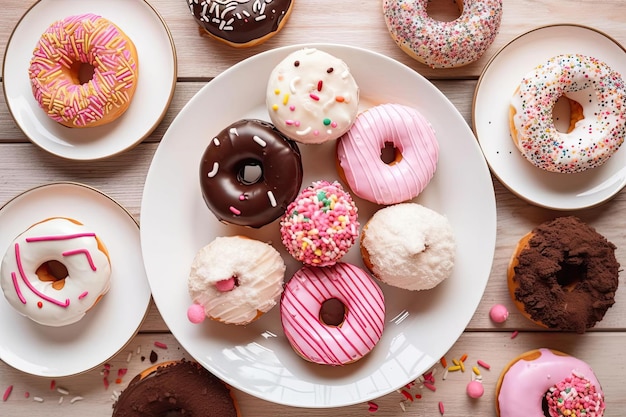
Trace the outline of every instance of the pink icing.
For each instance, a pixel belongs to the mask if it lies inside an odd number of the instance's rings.
[[[535,416],[543,416],[542,402],[545,395],[552,387],[573,376],[584,376],[595,388],[598,393],[603,396],[601,386],[590,366],[584,362],[574,357],[557,355],[548,349],[539,349],[541,356],[535,360],[529,361],[522,359],[513,364],[503,377],[497,401],[500,411],[500,417]],[[587,415],[601,417],[603,413]]]
[[[383,332],[385,311],[384,297],[381,290],[365,271],[353,265],[345,263],[338,263],[329,267],[304,267],[297,271],[285,287],[280,305],[281,319],[285,334],[294,349],[311,362],[328,365],[342,365],[359,359],[371,351],[378,342]],[[330,298],[338,298],[348,309],[341,326],[330,326],[322,323],[319,316],[322,303]]]
[[[427,185],[433,177],[438,160],[439,148],[435,133],[430,124],[418,110],[406,106],[395,104],[384,104],[373,107],[359,115],[349,131],[339,139],[337,150],[337,156],[345,178],[352,191],[359,197],[378,204],[393,204],[410,200],[418,195]],[[402,155],[402,160],[392,165],[384,162],[381,158],[381,150],[385,148],[386,143],[391,143]]]

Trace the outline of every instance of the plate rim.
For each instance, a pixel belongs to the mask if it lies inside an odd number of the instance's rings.
[[[156,8],[146,0],[134,0],[145,4],[159,20],[165,31],[168,37],[172,55],[173,74],[170,89],[169,96],[162,110],[153,123],[146,131],[143,135],[114,152],[110,152],[100,156],[79,158],[69,156],[59,152],[54,152],[41,144],[30,136],[15,116],[14,112],[7,94],[5,78],[7,55],[16,31],[27,17],[37,6],[51,0],[37,0],[25,10],[21,17],[17,20],[12,29],[7,41],[2,62],[2,89],[8,111],[14,123],[26,137],[29,141],[44,151],[56,156],[67,160],[82,161],[97,161],[113,157],[130,150],[139,144],[153,133],[165,116],[171,104],[175,93],[178,75],[178,58],[175,44],[172,33],[164,18]]]
[[[612,194],[592,204],[588,204],[568,206],[558,206],[542,203],[527,196],[511,186],[501,178],[497,171],[493,169],[491,164],[484,151],[477,131],[478,129],[475,116],[479,91],[487,72],[495,60],[510,46],[524,37],[542,30],[561,27],[587,30],[601,35],[621,49],[626,55],[626,46],[621,44],[617,39],[605,32],[595,27],[577,23],[555,23],[537,26],[515,36],[507,42],[494,53],[485,64],[477,81],[472,97],[471,117],[472,123],[471,128],[479,144],[479,146],[492,175],[496,177],[499,183],[514,195],[530,204],[538,207],[562,212],[594,208],[606,203],[615,197],[626,185],[626,177]]]
[[[0,213],[8,206],[31,192],[36,192],[49,187],[61,186],[76,187],[84,191],[96,193],[108,200],[116,206],[132,220],[140,234],[140,224],[128,209],[111,196],[95,187],[76,181],[66,181],[54,181],[40,184],[29,188],[20,192],[12,197],[0,206]],[[33,376],[51,378],[68,377],[72,377],[85,374],[92,371],[119,354],[133,341],[149,314],[150,304],[152,297],[151,292],[144,312],[135,329],[126,341],[114,352],[108,355],[108,357],[101,362],[87,368],[83,370],[71,373],[42,373],[34,372],[18,367],[13,363],[4,358],[0,357],[0,360],[12,368]]]

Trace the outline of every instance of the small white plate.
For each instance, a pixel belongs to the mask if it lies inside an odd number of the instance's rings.
[[[356,363],[341,367],[329,367],[306,362],[292,350],[283,332],[277,306],[248,326],[230,326],[208,320],[198,326],[187,321],[186,311],[191,302],[187,289],[187,279],[191,262],[197,250],[220,235],[240,234],[272,243],[280,251],[288,266],[286,279],[290,278],[299,264],[285,252],[280,241],[278,220],[257,230],[220,224],[204,203],[199,186],[199,160],[213,136],[229,124],[241,118],[269,119],[265,103],[265,91],[270,72],[287,54],[306,45],[295,45],[265,52],[241,62],[213,79],[189,101],[170,126],[157,150],[148,173],[143,194],[141,240],[146,270],[155,301],[163,318],[179,342],[197,361],[232,386],[264,400],[299,407],[336,407],[367,401],[397,389],[426,371],[448,351],[464,330],[482,297],[490,272],[495,244],[496,221],[495,198],[490,174],[472,131],[457,110],[440,91],[415,71],[385,56],[359,48],[337,45],[309,45],[337,56],[347,63],[361,89],[360,110],[386,102],[410,105],[420,110],[432,123],[440,143],[440,157],[436,175],[417,201],[448,216],[454,228],[458,245],[455,270],[451,277],[432,291],[410,292],[382,285],[386,298],[386,326],[380,342],[371,353]],[[303,157],[304,187],[316,180],[337,178],[335,167],[335,142],[322,145],[299,145]],[[362,226],[379,206],[355,198]],[[343,260],[363,267],[356,243]]]
[[[177,68],[177,60],[173,40],[166,24],[157,11],[144,0],[41,0],[28,10],[18,23],[9,39],[4,58],[3,75],[3,87],[8,108],[16,123],[31,141],[45,150],[60,157],[77,160],[94,160],[112,156],[131,148],[149,135],[163,118],[175,91]],[[90,128],[69,128],[56,123],[45,114],[33,96],[28,75],[28,68],[34,47],[45,30],[55,21],[70,16],[88,12],[98,14],[110,20],[121,28],[135,44],[138,52],[139,74],[137,89],[128,110],[118,119],[106,125]]]
[[[593,56],[605,62],[626,78],[626,52],[620,44],[606,35],[594,29],[578,25],[564,24],[537,28],[514,39],[493,56],[486,66],[477,84],[473,104],[473,128],[486,159],[494,175],[513,193],[535,205],[556,210],[573,210],[595,206],[610,199],[626,185],[626,149],[621,149],[602,166],[576,174],[551,173],[536,167],[526,160],[516,148],[511,138],[508,121],[510,98],[524,75],[546,60],[559,54],[576,53]],[[555,116],[559,117],[558,108]]]
[[[27,191],[15,197],[0,208],[0,257],[4,254],[14,238],[34,223],[50,217],[61,216],[74,218],[93,228],[102,239],[109,251],[112,266],[111,287],[109,291],[87,315],[75,324],[61,327],[42,326],[16,312],[0,293],[0,359],[14,368],[33,375],[49,377],[60,377],[78,374],[92,369],[107,361],[121,350],[136,333],[147,312],[151,295],[142,260],[138,225],[129,212],[105,194],[91,187],[77,183],[60,182],[44,185]]]

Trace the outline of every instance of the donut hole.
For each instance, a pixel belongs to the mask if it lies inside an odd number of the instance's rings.
[[[556,274],[557,283],[567,291],[570,292],[573,290],[577,283],[585,280],[587,276],[587,264],[581,264],[561,263],[561,268]]]
[[[552,113],[555,128],[558,132],[565,133],[569,133],[574,130],[576,123],[584,118],[582,107],[580,103],[564,95],[563,94],[556,102],[553,108]]]
[[[335,327],[340,327],[345,319],[346,311],[346,307],[343,302],[336,298],[331,298],[326,300],[321,304],[320,311],[320,322],[328,326]]]
[[[449,1],[451,0],[432,0],[427,2],[426,10],[428,16],[434,20],[444,22],[454,21],[461,16],[463,9],[463,0]]]
[[[64,286],[65,280],[68,276],[68,271],[64,264],[58,261],[54,260],[50,260],[45,262],[39,266],[36,270],[36,274],[39,280],[46,282],[52,282],[52,287],[57,290],[61,290]]]
[[[242,163],[237,173],[237,178],[240,183],[246,185],[252,185],[256,184],[262,180],[263,176],[263,171],[261,163],[258,161],[253,160],[249,160]]]
[[[72,64],[70,71],[72,79],[75,84],[85,84],[92,80],[94,76],[95,71],[95,67],[88,63],[78,61]]]
[[[381,150],[380,155],[380,159],[386,164],[392,166],[401,161],[402,155],[399,149],[395,147],[395,145],[391,142],[384,142],[384,146]]]

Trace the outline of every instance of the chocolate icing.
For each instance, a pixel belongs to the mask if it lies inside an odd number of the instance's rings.
[[[113,412],[112,417],[151,417],[175,415],[182,415],[192,417],[237,417],[238,413],[228,387],[224,383],[197,363],[184,360],[161,366],[142,378],[140,374],[134,377],[113,406]]]
[[[204,1],[189,2],[189,7],[197,23],[211,35],[235,44],[244,44],[264,37],[279,30],[283,19],[288,15],[288,11],[292,4],[292,0],[240,0],[236,2],[220,0],[206,0]]]
[[[512,281],[520,285],[515,291],[515,298],[522,303],[531,319],[544,324],[547,328],[583,333],[603,318],[606,312],[615,302],[614,298],[618,285],[619,264],[616,259],[614,245],[577,217],[569,216],[558,218],[540,225],[532,231],[532,236],[528,242],[528,247],[522,250],[517,257],[520,264],[514,267],[515,275]]]
[[[258,228],[275,220],[284,213],[288,205],[298,195],[302,181],[303,171],[300,152],[297,144],[283,135],[271,123],[259,120],[243,119],[232,124],[220,132],[210,143],[202,156],[200,168],[200,182],[203,196],[207,205],[219,220],[225,223]],[[242,172],[246,166],[259,166],[261,171],[261,177],[252,183],[244,180]],[[267,194],[271,192],[272,198]]]

